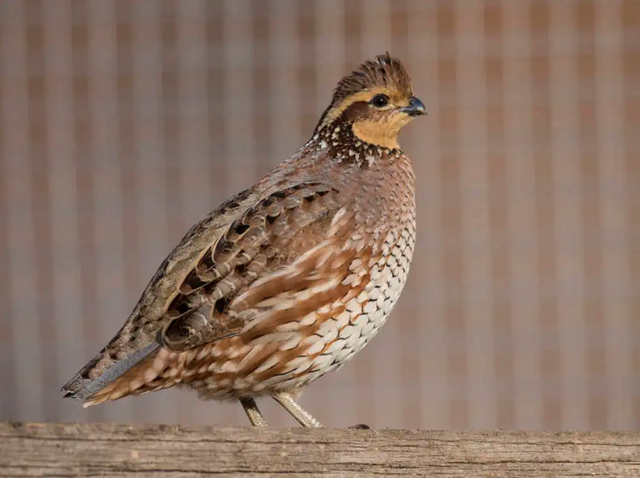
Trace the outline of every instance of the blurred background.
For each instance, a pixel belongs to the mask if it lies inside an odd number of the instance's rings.
[[[157,267],[190,226],[232,194],[248,186],[298,149],[309,137],[338,80],[364,60],[387,50],[403,60],[430,115],[411,124],[400,139],[417,173],[418,242],[409,282],[400,302],[381,334],[345,368],[314,383],[303,396],[302,404],[327,426],[345,427],[363,422],[375,427],[577,429],[640,429],[640,0],[448,0],[188,1],[0,0],[0,420],[154,422],[192,424],[249,425],[239,404],[200,402],[194,394],[172,390],[83,410],[79,403],[62,399],[58,389],[117,332]],[[294,426],[294,422],[270,399],[260,405],[273,426]]]

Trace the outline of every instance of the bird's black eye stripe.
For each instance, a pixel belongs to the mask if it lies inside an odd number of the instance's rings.
[[[387,96],[383,94],[380,94],[373,97],[370,102],[372,105],[378,108],[382,108],[388,104],[389,100],[388,96]]]

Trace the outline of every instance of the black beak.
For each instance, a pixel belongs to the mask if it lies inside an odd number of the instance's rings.
[[[426,115],[426,109],[423,103],[417,97],[412,97],[410,100],[409,105],[400,110],[404,112],[413,117],[421,115]]]

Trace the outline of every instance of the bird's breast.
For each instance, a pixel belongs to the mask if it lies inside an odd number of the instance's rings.
[[[407,278],[415,244],[415,229],[411,223],[407,228],[390,230],[368,271],[368,280],[362,292],[348,301],[340,315],[326,321],[317,337],[317,342],[312,351],[321,351],[316,356],[309,357],[313,364],[310,369],[314,372],[309,378],[314,379],[345,364],[371,340],[386,321],[399,298]]]

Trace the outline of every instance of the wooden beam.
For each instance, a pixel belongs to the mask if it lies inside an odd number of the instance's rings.
[[[0,476],[7,477],[156,477],[182,478],[213,475],[217,477],[288,476],[352,477],[383,476],[476,477],[481,476],[526,478],[583,476],[620,477],[640,477],[640,433],[584,432],[444,431],[320,429],[273,429],[186,427],[160,425],[138,426],[106,424],[0,423]]]

